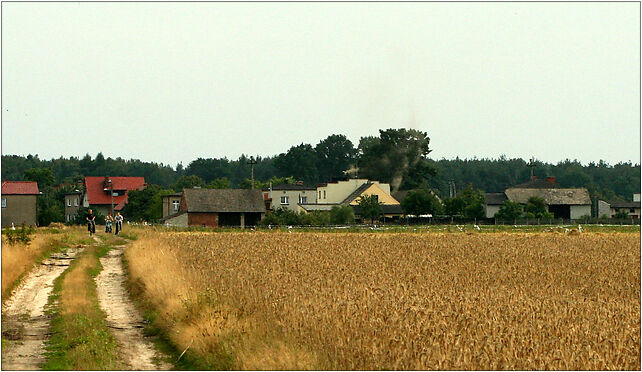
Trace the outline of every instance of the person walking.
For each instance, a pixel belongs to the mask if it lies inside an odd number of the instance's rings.
[[[95,235],[95,216],[93,213],[92,209],[89,209],[87,214],[86,219],[88,223],[88,228],[89,234],[91,237],[94,233]]]
[[[115,235],[118,235],[121,230],[122,230],[122,226],[123,216],[120,215],[120,212],[117,212],[115,218],[114,216],[114,220],[116,225],[116,230]]]
[[[105,219],[105,231],[106,233],[110,233],[112,232],[112,228],[113,218],[111,214],[111,212]]]

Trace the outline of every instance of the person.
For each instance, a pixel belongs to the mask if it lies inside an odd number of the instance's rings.
[[[105,219],[105,232],[107,233],[111,233],[112,231],[112,226],[113,218],[110,212],[107,217]]]
[[[93,213],[92,209],[89,209],[87,214],[86,219],[88,222],[88,230],[91,237],[95,232],[95,216]]]
[[[120,212],[117,212],[115,217],[114,219],[116,226],[116,230],[115,235],[118,235],[121,230],[122,230],[122,226],[123,216],[120,215]]]

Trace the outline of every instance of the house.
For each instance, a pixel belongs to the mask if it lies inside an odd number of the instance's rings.
[[[38,187],[37,182],[17,181],[3,181],[1,188],[2,227],[18,226],[24,224],[28,226],[37,226],[37,198],[40,193]]]
[[[348,180],[321,184],[316,188],[316,203],[300,203],[299,210],[307,213],[313,211],[327,211],[331,210],[333,206],[348,205],[354,209],[356,217],[360,215],[359,201],[362,196],[370,195],[374,195],[382,205],[382,210],[384,218],[392,219],[401,217],[404,213],[398,200],[393,197],[390,192],[390,185],[376,181],[372,181],[365,179],[352,179]]]
[[[110,213],[113,205],[114,214],[123,209],[128,200],[128,191],[133,190],[143,190],[146,186],[144,177],[85,177],[85,191],[83,201],[83,207],[90,208],[96,212],[106,216]]]
[[[65,221],[69,222],[73,221],[82,203],[83,195],[81,191],[77,190],[69,193],[64,194],[64,207]]]
[[[163,220],[166,225],[179,227],[196,226],[211,227],[234,226],[244,227],[257,225],[265,214],[266,210],[261,190],[235,189],[184,189],[181,196],[178,213],[170,216]]]
[[[180,202],[182,197],[182,192],[180,193],[175,193],[162,196],[162,217],[165,218],[174,214],[178,213],[179,211]]]
[[[507,188],[504,193],[505,199],[522,204],[526,204],[529,198],[534,197],[542,198],[547,206],[548,212],[553,213],[555,218],[574,219],[578,219],[583,216],[591,215],[591,200],[587,188],[562,188],[557,185],[554,177],[548,177],[545,179],[538,179],[534,176],[533,179],[525,183]],[[485,202],[486,216],[492,218],[503,203],[502,196],[495,193],[486,193],[487,202]]]
[[[602,200],[598,200],[598,216],[606,216],[610,218],[614,217],[617,214],[622,212],[628,215],[628,218],[639,219],[641,214],[641,209],[640,194],[633,194],[633,201],[616,201],[606,202]]]
[[[285,208],[297,212],[300,204],[315,204],[317,201],[317,196],[316,187],[306,186],[302,184],[304,183],[300,181],[295,184],[280,184],[263,189],[263,195],[267,210],[273,211],[279,208]]]

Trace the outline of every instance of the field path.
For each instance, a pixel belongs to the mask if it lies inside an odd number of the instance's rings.
[[[64,272],[70,265],[72,261],[84,248],[70,248],[63,252],[53,254],[42,262],[40,266],[27,275],[12,293],[7,301],[3,304],[2,309],[3,316],[2,323],[3,328],[2,333],[3,337],[11,341],[2,351],[2,370],[34,370],[39,368],[39,364],[45,361],[44,352],[44,341],[48,338],[49,317],[45,312],[49,297],[52,292],[54,280]]]
[[[145,337],[142,331],[143,325],[143,320],[131,301],[125,288],[126,277],[122,262],[122,257],[125,246],[114,246],[100,261],[103,268],[102,272],[96,277],[98,299],[101,307],[106,314],[107,323],[120,346],[122,360],[133,370],[169,370],[171,366],[161,361],[161,356],[155,349],[150,340]]]

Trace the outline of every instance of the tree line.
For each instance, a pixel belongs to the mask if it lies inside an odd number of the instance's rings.
[[[624,161],[611,166],[603,161],[583,165],[579,161],[566,159],[554,164],[536,160],[510,159],[503,156],[497,159],[446,159],[436,160],[429,158],[430,139],[425,131],[401,128],[380,130],[378,136],[363,136],[355,146],[346,136],[339,134],[331,135],[314,145],[302,143],[274,156],[255,156],[255,187],[260,188],[279,183],[301,181],[308,185],[340,179],[359,177],[390,183],[392,190],[415,190],[415,197],[422,195],[420,203],[432,203],[440,212],[471,216],[480,214],[480,207],[483,203],[483,192],[501,192],[506,188],[529,180],[531,169],[537,177],[555,176],[557,184],[562,187],[587,187],[592,198],[613,201],[631,200],[632,194],[640,191],[640,165]],[[82,158],[76,157],[42,160],[36,155],[2,155],[2,180],[39,180],[39,186],[45,196],[41,202],[45,212],[42,218],[54,220],[60,219],[64,192],[81,186],[84,176],[142,176],[150,186],[149,190],[138,195],[130,193],[131,213],[140,214],[138,207],[148,211],[137,217],[141,219],[159,216],[161,195],[196,186],[215,188],[250,188],[250,156],[242,155],[233,161],[227,158],[197,158],[184,167],[182,163],[174,165],[130,159],[105,157],[101,152],[92,157],[89,153]],[[450,185],[455,184],[458,198],[449,198]],[[433,203],[433,196],[442,202]],[[60,209],[54,206],[60,200]]]

